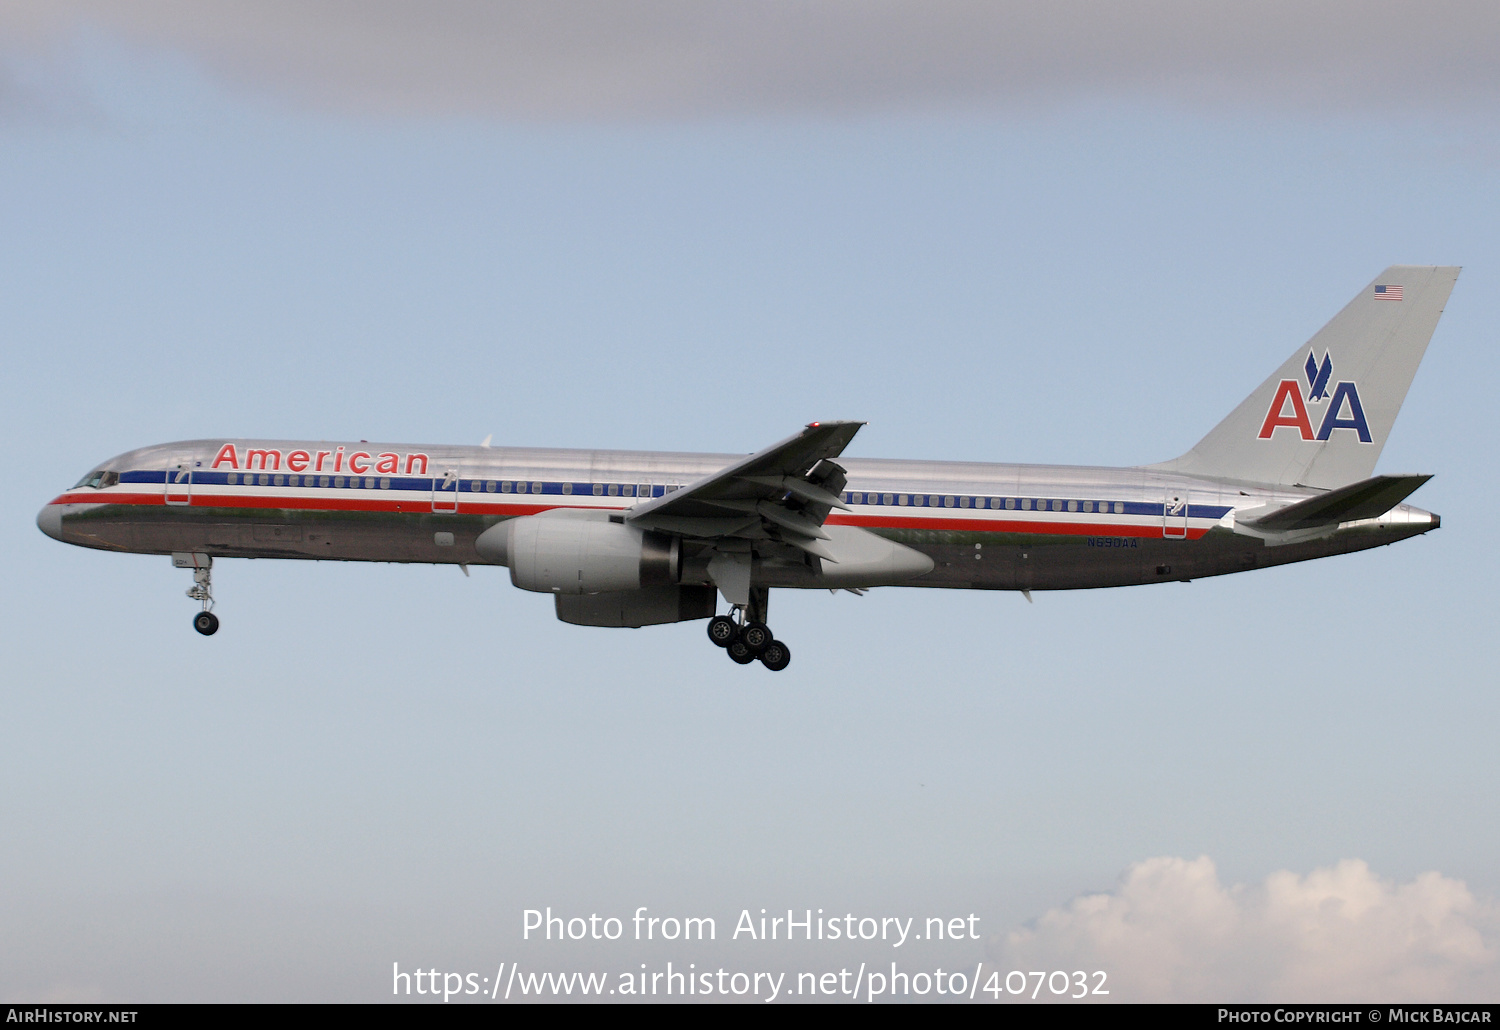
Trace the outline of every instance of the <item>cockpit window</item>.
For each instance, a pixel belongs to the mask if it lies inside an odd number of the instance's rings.
[[[72,489],[77,489],[85,487],[98,489],[111,487],[119,483],[119,472],[96,469],[86,474]]]

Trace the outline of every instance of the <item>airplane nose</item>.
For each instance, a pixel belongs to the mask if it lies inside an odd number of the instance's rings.
[[[40,511],[37,517],[37,525],[42,532],[56,540],[63,541],[62,522],[62,505],[49,504]]]

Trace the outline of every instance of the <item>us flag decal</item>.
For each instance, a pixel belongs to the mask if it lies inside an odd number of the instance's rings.
[[[1374,288],[1375,299],[1394,301],[1403,301],[1403,287],[1399,285],[1376,285]]]

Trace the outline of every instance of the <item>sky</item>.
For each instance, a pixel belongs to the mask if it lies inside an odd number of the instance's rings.
[[[9,1001],[386,1001],[398,971],[499,975],[715,969],[820,974],[859,967],[981,973],[1036,969],[1107,973],[1102,1001],[1489,1000],[1500,998],[1500,831],[1491,632],[1500,567],[1483,521],[1499,507],[1489,437],[1497,367],[1500,14],[1480,3],[1242,5],[890,3],[157,3],[13,3],[0,10],[0,415],[7,571],[1,589],[0,998]],[[35,529],[37,509],[107,456],[166,440],[235,436],[751,452],[818,418],[866,419],[851,456],[1131,465],[1181,454],[1388,264],[1465,266],[1376,471],[1435,473],[1412,502],[1442,514],[1442,530],[1386,549],[1188,584],[1034,595],[886,589],[864,595],[775,591],[769,621],[795,658],[781,675],[727,663],[696,623],[626,631],[566,626],[498,569],[224,560],[215,567],[220,633],[193,634],[187,576],[163,558],[68,548]],[[961,939],[761,941],[731,931],[761,909],[879,919],[968,918]],[[621,940],[525,938],[527,911],[622,919]],[[631,916],[714,918],[714,942],[634,941]]]

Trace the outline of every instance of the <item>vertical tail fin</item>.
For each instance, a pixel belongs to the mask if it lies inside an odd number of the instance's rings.
[[[1369,478],[1460,271],[1458,267],[1394,266],[1388,268],[1184,456],[1154,467],[1187,473],[1260,483],[1305,485],[1330,489]]]

